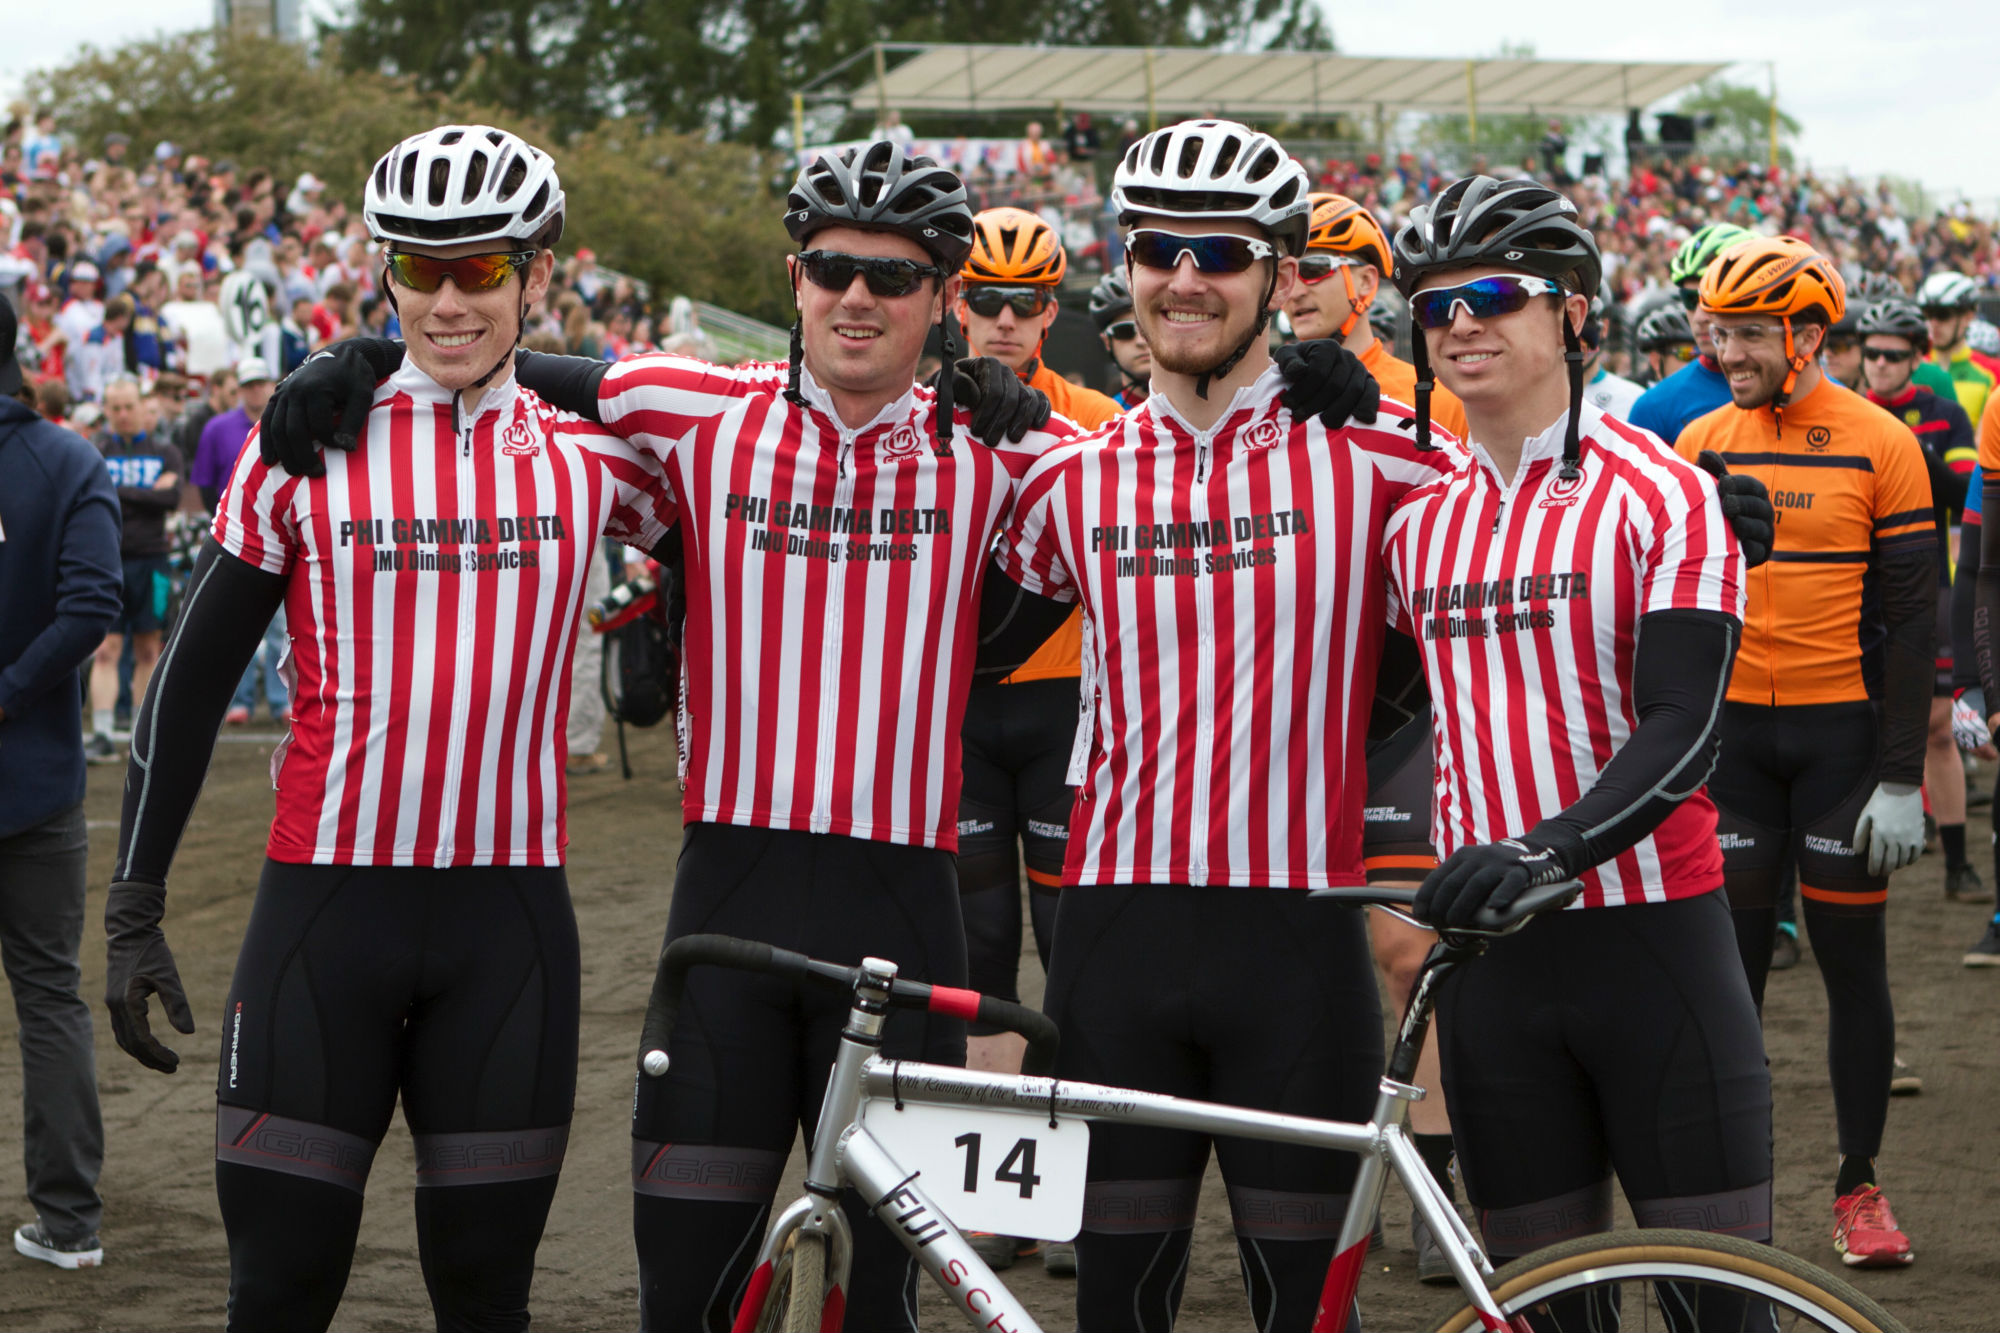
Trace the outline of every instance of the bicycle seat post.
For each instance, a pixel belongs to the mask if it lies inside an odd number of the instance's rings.
[[[867,957],[855,972],[854,998],[831,1073],[813,1140],[804,1187],[818,1198],[836,1202],[840,1193],[838,1157],[842,1135],[856,1122],[863,1089],[863,1074],[866,1061],[878,1052],[897,968],[892,961]]]
[[[1438,986],[1455,968],[1484,952],[1484,942],[1453,936],[1441,939],[1434,945],[1421,967],[1392,1049],[1385,1076],[1388,1080],[1405,1085],[1413,1085],[1417,1066],[1432,1019]]]

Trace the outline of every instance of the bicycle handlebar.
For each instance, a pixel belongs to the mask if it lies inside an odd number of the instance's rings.
[[[658,1078],[669,1068],[666,1051],[688,970],[701,964],[769,974],[795,980],[811,980],[852,992],[863,980],[863,968],[836,965],[764,943],[719,935],[692,935],[673,941],[662,951],[642,1028],[639,1064],[644,1073]],[[1059,1040],[1057,1026],[1042,1012],[968,990],[897,979],[891,984],[891,1007],[924,1010],[988,1024],[1019,1034],[1029,1041],[1021,1072],[1032,1076],[1052,1073]]]
[[[1493,935],[1508,933],[1542,912],[1567,906],[1583,890],[1581,879],[1571,879],[1548,885],[1529,888],[1504,910],[1497,912],[1483,906],[1470,927],[1452,929],[1452,934]],[[1377,905],[1408,910],[1414,905],[1418,889],[1375,886],[1342,886],[1311,890],[1312,897],[1355,906]]]

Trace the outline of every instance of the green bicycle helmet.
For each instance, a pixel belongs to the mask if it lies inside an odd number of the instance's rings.
[[[1699,228],[1683,242],[1672,257],[1669,267],[1669,279],[1676,287],[1692,280],[1699,280],[1712,261],[1730,246],[1754,236],[1752,232],[1736,224],[1724,222],[1713,222]]]

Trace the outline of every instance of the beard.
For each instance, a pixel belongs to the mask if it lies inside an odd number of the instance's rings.
[[[1155,309],[1136,316],[1147,339],[1154,367],[1182,375],[1201,375],[1214,369],[1251,335],[1256,319],[1256,311],[1236,312],[1219,303],[1204,310],[1221,316],[1199,339],[1183,340],[1174,334],[1177,326],[1168,321],[1163,311]]]

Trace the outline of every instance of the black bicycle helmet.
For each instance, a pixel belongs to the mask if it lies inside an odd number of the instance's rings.
[[[1091,289],[1088,300],[1088,314],[1101,334],[1112,324],[1130,315],[1133,309],[1133,301],[1123,268],[1114,268],[1105,273]]]
[[[1558,281],[1570,292],[1592,295],[1600,290],[1603,266],[1594,236],[1580,223],[1574,203],[1558,192],[1527,178],[1503,181],[1476,175],[1451,184],[1432,203],[1415,209],[1394,239],[1395,283],[1407,297],[1429,276],[1447,270],[1486,264],[1514,269]]]
[[[1891,299],[1908,299],[1909,293],[1902,283],[1886,272],[1863,271],[1849,290],[1850,299],[1865,304]]]
[[[801,171],[787,196],[785,226],[795,242],[803,247],[814,233],[828,226],[845,225],[900,234],[923,246],[949,274],[957,274],[970,252],[973,239],[973,216],[961,178],[928,156],[907,154],[901,145],[891,140],[878,140],[834,154],[823,154]]]
[[[1378,339],[1386,344],[1393,343],[1396,337],[1398,322],[1396,310],[1386,301],[1379,300],[1370,304],[1367,315],[1370,325]]]
[[[1687,312],[1678,304],[1662,305],[1650,313],[1640,323],[1636,332],[1637,345],[1642,352],[1660,351],[1672,346],[1694,343],[1695,337]]]
[[[1873,302],[1864,308],[1857,321],[1857,331],[1860,336],[1880,335],[1900,337],[1909,340],[1918,352],[1930,351],[1931,339],[1928,323],[1918,307],[1906,298],[1890,298]]]
[[[1581,223],[1574,203],[1560,193],[1527,177],[1503,181],[1482,175],[1460,179],[1447,187],[1432,203],[1415,208],[1394,239],[1395,284],[1407,298],[1431,275],[1476,266],[1496,266],[1546,278],[1570,292],[1593,297],[1602,286],[1602,260],[1595,238]],[[1570,377],[1571,400],[1561,473],[1566,480],[1578,476],[1583,353],[1576,329],[1566,317],[1561,322]],[[1419,448],[1430,445],[1429,399],[1434,385],[1425,338],[1420,330],[1412,338]]]
[[[836,153],[823,154],[802,170],[788,193],[784,226],[802,248],[816,232],[831,226],[849,226],[892,233],[914,240],[932,256],[946,278],[956,275],[965,263],[973,244],[973,215],[961,178],[926,155],[911,155],[893,140],[880,139]],[[945,303],[940,322],[944,371],[936,381],[935,449],[948,452],[953,408],[953,374],[958,349],[949,303]],[[803,327],[795,320],[791,340],[788,400],[801,407],[806,403],[799,386],[803,356]]]

